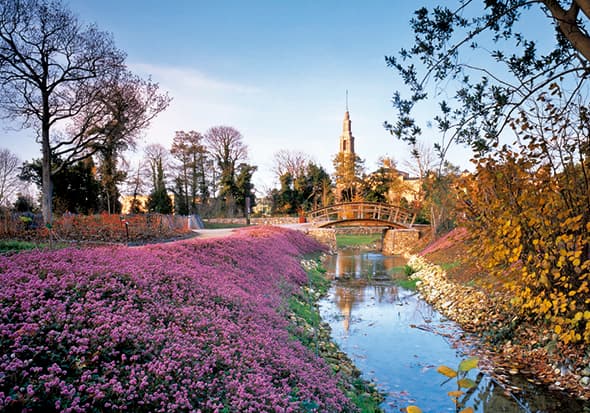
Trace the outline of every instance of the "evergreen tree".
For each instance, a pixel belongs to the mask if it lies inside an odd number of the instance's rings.
[[[161,158],[156,161],[156,169],[154,172],[154,188],[148,199],[148,211],[164,214],[169,214],[173,211],[171,198],[167,193],[164,177],[163,164]]]
[[[237,206],[242,209],[245,216],[248,214],[246,200],[248,197],[250,200],[250,207],[255,206],[255,201],[254,186],[251,181],[253,173],[257,170],[257,166],[250,165],[242,162],[237,168],[238,172],[236,179],[234,192],[233,195]]]
[[[75,213],[88,214],[97,212],[99,208],[99,203],[100,183],[97,181],[95,173],[95,166],[91,157],[72,165],[63,166],[54,176],[53,186],[52,209],[57,213],[63,213],[68,212]],[[22,178],[23,180],[35,183],[39,188],[42,186],[42,168],[40,159],[29,163],[25,163],[23,167]],[[60,158],[54,158],[53,163],[58,165],[62,162]]]
[[[312,162],[308,162],[301,170],[299,174],[294,178],[290,171],[285,171],[279,178],[281,185],[279,190],[275,189],[271,192],[271,196],[273,204],[272,213],[295,214],[303,210],[307,211],[319,207],[328,205],[331,201],[331,180],[329,174],[321,167]]]
[[[176,214],[183,215],[189,215],[190,212],[189,207],[189,202],[187,202],[188,198],[186,195],[184,182],[180,176],[179,176],[174,179],[175,185],[173,190],[174,194],[174,210]]]

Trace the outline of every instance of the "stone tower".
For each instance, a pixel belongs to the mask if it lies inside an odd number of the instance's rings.
[[[346,101],[346,110],[344,116],[342,133],[340,137],[340,142],[339,151],[334,161],[335,173],[335,200],[337,203],[342,202],[351,202],[354,198],[357,188],[356,165],[356,158],[354,143],[355,138],[352,134],[351,127],[351,122],[348,107],[348,92],[347,90]]]
[[[340,147],[339,152],[347,154],[350,154],[354,155],[355,152],[354,147],[354,137],[351,131],[351,122],[349,114],[348,107],[344,116],[343,125],[343,129],[342,133],[340,137]]]

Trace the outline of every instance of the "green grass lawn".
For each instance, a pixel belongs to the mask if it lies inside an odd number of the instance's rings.
[[[337,240],[337,246],[338,248],[363,246],[372,244],[381,240],[382,236],[379,232],[378,234],[356,235],[348,235],[344,234],[336,236]]]
[[[38,243],[19,240],[9,239],[7,240],[0,240],[0,254],[11,253],[29,250],[34,249],[46,249],[50,248],[55,249],[59,249],[69,247],[74,245],[63,242],[53,242],[50,246],[49,242],[42,242]]]
[[[218,229],[235,228],[239,228],[244,227],[246,226],[245,222],[244,224],[239,224],[219,223],[212,223],[205,221],[204,222],[204,229]]]
[[[33,243],[24,241],[12,240],[0,240],[0,253],[15,252],[25,250],[33,249],[37,247],[37,245]]]

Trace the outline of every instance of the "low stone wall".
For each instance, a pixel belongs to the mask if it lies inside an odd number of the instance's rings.
[[[328,246],[332,253],[336,252],[337,248],[336,235],[336,231],[331,228],[309,228],[306,232],[308,235],[314,238],[318,241]]]
[[[299,217],[255,217],[250,219],[250,225],[271,225],[290,224],[294,224],[299,222]],[[204,219],[205,223],[206,222],[221,224],[246,224],[246,217],[239,217],[237,218],[214,218]]]
[[[367,226],[369,227],[335,227],[334,229],[336,234],[339,235],[345,234],[348,235],[367,235],[372,234],[383,233],[388,227]]]
[[[413,229],[391,229],[386,231],[383,240],[382,253],[386,255],[407,255],[413,251],[420,237],[420,231]]]

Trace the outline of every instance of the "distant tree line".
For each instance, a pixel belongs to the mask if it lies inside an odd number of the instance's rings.
[[[235,128],[227,126],[217,126],[209,129],[204,135],[196,131],[177,131],[169,150],[159,144],[150,145],[145,150],[143,160],[132,170],[128,172],[127,193],[131,200],[131,210],[136,213],[150,211],[162,213],[199,214],[206,216],[243,216],[247,214],[247,204],[254,207],[255,197],[252,177],[257,167],[247,163],[247,147],[240,132]],[[142,202],[142,194],[149,194],[146,202]]]
[[[204,135],[195,131],[177,131],[170,148],[155,143],[146,147],[142,158],[134,168],[121,154],[110,160],[107,168],[103,157],[98,155],[88,157],[73,164],[63,165],[54,174],[52,209],[60,215],[67,212],[87,214],[101,212],[122,213],[121,198],[129,198],[130,212],[136,213],[153,212],[168,214],[175,213],[184,215],[193,214],[233,216],[247,214],[246,205],[255,206],[255,196],[252,177],[257,167],[246,163],[247,148],[239,131],[229,126],[217,126],[209,129]],[[42,187],[42,164],[40,160],[25,162],[21,167],[18,158],[6,150],[0,152],[0,190],[5,187],[2,182],[20,179]],[[3,172],[2,165],[12,160],[13,167]],[[51,164],[60,165],[63,161],[57,157]],[[1,191],[2,199],[8,199],[8,193]],[[105,169],[109,169],[108,179],[105,179]],[[9,159],[3,163],[3,156]]]

